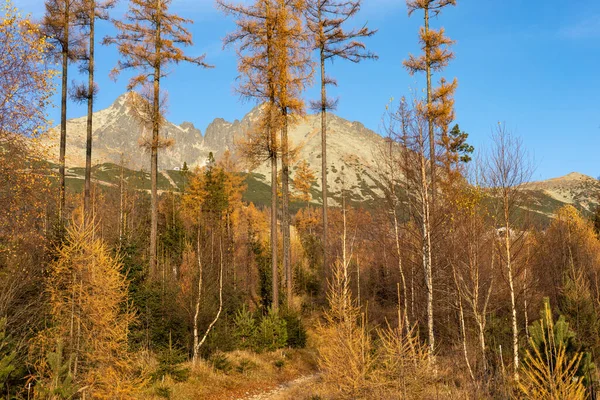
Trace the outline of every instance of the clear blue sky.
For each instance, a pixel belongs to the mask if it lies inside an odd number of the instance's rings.
[[[491,130],[500,121],[505,122],[512,131],[523,138],[526,147],[535,159],[534,179],[545,179],[576,171],[597,177],[600,170],[600,0],[565,1],[561,0],[534,1],[514,0],[458,0],[458,7],[448,9],[431,23],[433,27],[445,27],[447,34],[457,42],[454,48],[456,58],[444,73],[447,78],[458,78],[459,86],[456,97],[456,122],[470,134],[470,141],[479,149],[488,143]],[[401,64],[410,52],[418,53],[417,33],[423,19],[417,13],[408,19],[404,0],[364,0],[363,8],[355,21],[359,24],[366,21],[379,32],[367,41],[369,48],[378,54],[381,59],[356,65],[340,61],[328,66],[331,75],[337,79],[339,86],[331,89],[331,95],[340,98],[337,114],[347,119],[359,121],[379,133],[382,114],[390,99],[408,95],[410,89],[423,88],[423,77],[410,77]],[[231,49],[222,50],[222,38],[234,28],[232,21],[217,11],[212,0],[174,0],[171,9],[196,22],[190,27],[196,44],[188,50],[191,55],[206,53],[206,60],[217,68],[205,70],[185,65],[174,66],[170,75],[163,82],[169,93],[168,119],[176,123],[190,121],[203,131],[214,118],[239,119],[255,105],[241,101],[232,89],[237,75],[235,55]],[[107,108],[125,89],[127,76],[121,76],[116,83],[107,78],[117,59],[116,49],[98,45],[97,80],[100,90],[95,109]],[[16,6],[40,18],[43,11],[43,0],[13,0]],[[69,118],[85,115],[85,107],[70,105]],[[111,32],[109,23],[99,23],[99,37]],[[113,13],[116,18],[125,12],[126,1],[122,0]],[[314,87],[306,92],[307,99],[316,98],[319,91]],[[56,122],[60,111],[56,108],[49,112]],[[81,78],[73,68],[72,78]]]

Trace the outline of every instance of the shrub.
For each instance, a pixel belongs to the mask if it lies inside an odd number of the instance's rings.
[[[231,362],[224,353],[219,351],[220,352],[216,352],[211,356],[210,361],[212,365],[216,370],[226,373],[230,372],[232,369],[232,364]]]

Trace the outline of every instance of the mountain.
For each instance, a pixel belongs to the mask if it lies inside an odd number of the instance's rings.
[[[382,194],[377,164],[381,150],[387,146],[384,139],[358,122],[352,122],[329,113],[328,118],[328,184],[330,189],[332,205],[340,204],[342,190],[346,189],[350,202],[375,208]],[[204,137],[192,123],[184,122],[180,126],[167,121],[161,133],[164,137],[173,139],[174,145],[159,152],[160,190],[179,190],[184,179],[177,171],[185,162],[191,167],[202,166],[211,151],[217,159],[227,150],[236,156],[236,144],[259,119],[261,107],[256,107],[240,120],[230,122],[220,118],[215,119],[207,126]],[[107,187],[114,186],[117,181],[122,160],[130,175],[139,181],[134,187],[141,189],[148,189],[147,174],[139,170],[149,171],[149,157],[140,146],[141,131],[133,118],[123,94],[109,108],[95,112],[93,131],[94,145],[93,152],[94,176],[97,182]],[[574,172],[565,176],[537,182],[526,183],[523,188],[528,194],[527,204],[522,207],[543,222],[549,221],[560,207],[570,203],[589,216],[600,203],[600,180]],[[300,120],[289,130],[290,146],[299,148],[295,162],[306,160],[317,176],[320,176],[321,160],[320,114],[308,115]],[[85,158],[86,116],[67,121],[67,156],[68,176],[79,188],[82,178]],[[259,204],[268,204],[270,189],[270,166],[266,163],[251,171],[246,169],[248,188],[245,198]],[[52,149],[53,163],[58,160],[58,126],[41,140]],[[313,202],[320,203],[320,178],[312,190]]]
[[[328,117],[328,181],[333,199],[345,188],[354,196],[354,201],[373,200],[380,193],[376,176],[375,157],[384,142],[382,137],[357,122],[351,122],[330,113]],[[211,151],[217,159],[227,150],[236,155],[236,143],[257,122],[261,107],[256,107],[240,120],[229,122],[219,117],[209,124],[204,135],[189,122],[178,125],[167,122],[160,132],[162,136],[173,140],[173,145],[159,152],[159,171],[179,169],[185,161],[190,167],[202,166]],[[93,165],[123,163],[128,169],[149,171],[150,166],[149,156],[140,145],[142,133],[126,103],[126,98],[123,94],[108,108],[94,113],[93,128]],[[300,148],[295,162],[306,160],[318,176],[321,166],[320,135],[321,115],[308,115],[292,127],[289,133],[290,146]],[[71,168],[85,166],[86,116],[67,121],[67,166]],[[51,147],[51,161],[57,162],[59,127],[55,127],[41,140]],[[252,171],[256,179],[265,183],[270,182],[270,168],[266,163]],[[313,190],[316,197],[319,190]]]
[[[147,136],[147,132],[143,133],[134,119],[129,108],[126,103],[126,95],[122,95],[109,107],[94,113],[93,124],[93,165],[105,163],[124,164],[131,169],[141,170],[150,170],[150,157],[139,144]],[[202,146],[203,137],[200,130],[196,129],[193,124],[186,122],[180,125],[167,122],[161,131],[163,137],[171,139],[177,144],[159,152],[159,169],[173,169],[181,166],[184,160],[202,160],[209,154]],[[67,120],[67,151],[66,162],[69,167],[79,167],[85,164],[86,124],[87,116]],[[59,127],[54,127],[42,140],[46,145],[51,145],[52,161],[57,161],[59,149],[57,145],[60,132]]]

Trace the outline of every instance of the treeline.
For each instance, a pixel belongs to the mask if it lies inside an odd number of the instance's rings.
[[[424,18],[418,37],[423,54],[409,56],[404,65],[409,73],[425,75],[426,97],[405,98],[386,108],[386,139],[376,156],[383,206],[371,211],[347,205],[349,188],[343,187],[338,204],[328,204],[327,183],[327,114],[335,105],[326,92],[336,81],[326,74],[326,61],[340,58],[355,62],[377,58],[361,40],[376,33],[371,28],[347,29],[347,24],[360,10],[361,1],[309,0],[258,0],[245,5],[216,2],[236,23],[236,30],[224,39],[239,55],[239,95],[262,104],[260,117],[233,154],[207,159],[202,168],[184,172],[184,191],[159,193],[156,186],[159,151],[171,143],[160,135],[165,101],[160,84],[169,67],[182,61],[209,68],[203,57],[187,57],[180,46],[193,44],[184,19],[170,12],[168,0],[131,0],[124,20],[113,21],[119,33],[102,41],[117,46],[121,57],[114,72],[133,69],[128,103],[151,159],[151,193],[131,189],[122,174],[118,187],[99,188],[91,179],[93,102],[98,90],[94,81],[95,20],[109,17],[112,2],[49,0],[42,24],[32,22],[7,3],[0,26],[0,362],[0,385],[7,398],[145,398],[152,382],[187,381],[197,365],[209,361],[216,370],[230,371],[224,351],[243,350],[257,353],[315,345],[322,377],[310,395],[332,398],[597,398],[598,374],[594,363],[600,348],[599,232],[571,206],[559,210],[548,227],[532,223],[525,184],[531,171],[522,143],[501,125],[493,132],[491,149],[476,161],[466,133],[455,122],[453,97],[459,83],[440,76],[454,56],[444,29],[432,29],[431,22],[457,3],[453,0],[408,0],[408,15]],[[305,115],[304,89],[313,82],[316,65],[320,71],[321,98],[311,106],[322,116],[321,207],[311,206],[311,190],[319,174],[297,157],[296,147],[288,139],[288,129]],[[88,104],[85,190],[81,196],[65,191],[66,111],[69,95]],[[35,137],[48,129],[45,115],[57,73],[48,68],[49,59],[60,64],[61,113],[60,166],[57,178],[44,171],[45,152],[36,145]],[[267,162],[271,165],[271,207],[258,208],[241,200],[245,187],[241,170]],[[68,88],[68,64],[79,63],[88,83]],[[306,204],[297,214],[289,211],[294,196]]]

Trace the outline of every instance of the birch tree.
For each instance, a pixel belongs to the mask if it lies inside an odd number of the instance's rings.
[[[128,91],[147,85],[152,85],[151,105],[152,137],[150,145],[151,167],[151,222],[150,245],[150,263],[151,271],[155,271],[157,266],[158,204],[158,193],[157,189],[158,173],[158,152],[161,143],[160,128],[161,79],[168,75],[170,65],[185,62],[204,68],[212,67],[205,62],[205,55],[195,57],[186,55],[181,47],[193,45],[191,33],[184,26],[192,22],[168,11],[172,0],[131,0],[124,21],[113,21],[119,34],[104,39],[105,44],[116,44],[122,58],[112,72],[113,76],[117,76],[122,70],[134,70],[136,74],[129,80]]]
[[[510,297],[514,379],[519,380],[519,333],[517,313],[515,279],[518,266],[516,262],[516,250],[518,243],[522,242],[523,231],[518,231],[515,226],[518,207],[523,198],[522,185],[530,180],[531,174],[531,166],[522,145],[522,141],[507,131],[505,125],[499,124],[492,136],[493,146],[487,160],[485,177],[487,185],[492,192],[497,202],[496,218],[502,229],[498,230],[498,247],[502,262],[504,264]]]

